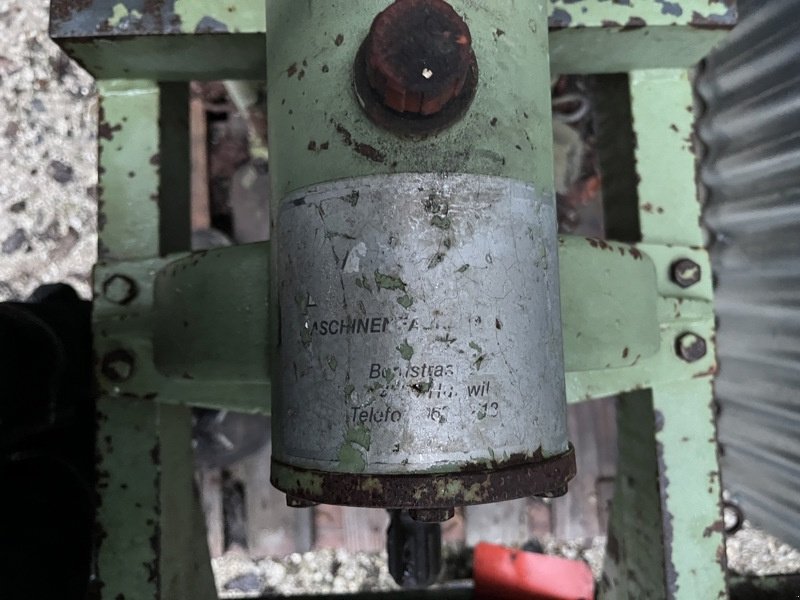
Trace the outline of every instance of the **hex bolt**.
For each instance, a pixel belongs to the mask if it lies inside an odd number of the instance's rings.
[[[690,363],[698,361],[706,355],[707,351],[707,345],[705,339],[693,333],[685,333],[676,338],[676,352],[679,357],[685,361]]]
[[[106,299],[111,302],[120,305],[126,305],[132,301],[138,294],[138,289],[134,280],[127,276],[118,274],[114,274],[105,280],[103,287],[103,294]]]
[[[671,266],[671,278],[674,283],[682,288],[688,288],[699,282],[701,278],[701,268],[695,261],[688,259],[681,259],[674,262]]]
[[[318,503],[293,496],[287,495],[286,498],[286,503],[288,507],[297,508],[306,508],[313,507],[318,505]]]
[[[134,373],[135,360],[133,355],[125,349],[117,349],[104,355],[101,365],[101,373],[108,379],[113,382],[120,383],[129,379]]]
[[[366,73],[370,86],[386,106],[398,112],[427,116],[437,113],[462,92],[476,60],[471,47],[472,38],[468,26],[451,5],[443,0],[397,0],[375,18],[365,45]]]
[[[449,508],[410,509],[409,512],[410,517],[416,521],[427,523],[439,523],[444,522],[454,517],[455,513],[455,509],[451,507]]]

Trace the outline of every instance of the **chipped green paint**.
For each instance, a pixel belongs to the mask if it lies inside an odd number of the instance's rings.
[[[355,386],[351,383],[347,383],[344,387],[344,391],[345,397],[346,399],[350,399],[355,390]]]
[[[323,494],[324,481],[324,477],[317,472],[304,470],[298,470],[273,462],[272,465],[270,478],[274,485],[281,489],[291,489],[297,491],[300,496],[304,492],[310,496],[317,496]]]
[[[336,358],[336,357],[331,355],[327,358],[327,362],[328,366],[331,370],[332,371],[336,371],[338,362]]]
[[[735,23],[736,11],[730,2],[702,0],[637,0],[624,2],[620,1],[611,2],[604,0],[550,0],[549,19],[551,27],[590,28],[594,27],[603,28],[626,27],[695,26],[718,24],[731,26]]]
[[[388,368],[385,368],[382,372],[382,374],[387,383],[387,384],[391,384],[392,382],[395,378],[395,374],[393,370]]]
[[[377,286],[379,289],[394,290],[400,290],[404,292],[406,291],[406,285],[400,277],[383,274],[376,270],[374,274],[374,278]]]
[[[113,27],[119,26],[123,19],[127,18],[134,19],[141,19],[142,15],[137,9],[129,9],[124,3],[120,2],[113,7],[112,15],[109,19],[109,24]]]
[[[644,68],[688,68],[696,63],[726,37],[727,31],[736,23],[737,15],[733,2],[700,0],[639,0],[622,2],[601,0],[552,0],[549,15],[551,68],[554,73],[611,73],[626,72]]]
[[[371,292],[372,288],[366,275],[363,276],[355,280],[355,285],[360,288],[365,289]]]
[[[345,472],[361,473],[365,471],[367,465],[365,456],[370,447],[371,439],[371,433],[364,425],[351,429],[346,433],[344,442],[340,447],[338,455],[339,469]]]
[[[410,308],[414,301],[413,300],[408,294],[405,294],[397,299],[398,304],[402,306],[407,309]]]
[[[180,16],[184,30],[195,31],[202,27],[203,23],[212,20],[224,27],[223,31],[237,32],[252,31],[254,25],[265,22],[264,2],[244,2],[240,0],[175,0],[175,13]]]
[[[470,267],[470,265],[468,264],[464,264],[456,271],[459,273],[465,273]]]
[[[413,356],[414,352],[414,348],[408,344],[408,340],[405,340],[401,345],[396,348],[399,353],[404,360],[410,361]]]
[[[469,347],[476,351],[480,355],[483,351],[480,345],[473,341],[472,341],[470,342],[469,343]]]

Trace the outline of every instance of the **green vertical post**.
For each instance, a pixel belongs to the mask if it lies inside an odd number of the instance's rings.
[[[165,406],[150,401],[115,397],[99,397],[97,408],[97,502],[95,592],[101,600],[142,599],[216,598],[202,526],[198,528],[199,503],[193,489],[190,408]],[[146,81],[100,81],[99,245],[101,261],[107,269],[116,262],[158,256],[162,245],[159,234],[164,211],[159,210],[159,154],[163,148],[176,143],[174,138],[167,143],[158,124],[162,106],[171,104],[157,84]],[[105,281],[95,281],[95,295],[106,294]],[[95,307],[95,319],[110,318],[103,313],[107,303]],[[173,209],[168,220],[179,221]],[[94,334],[103,336],[101,327]],[[183,220],[188,224],[188,211]],[[101,365],[106,357],[98,357]]]
[[[649,394],[637,393],[623,396],[619,405],[620,463],[611,518],[607,559],[600,592],[603,598],[647,597],[669,599],[726,598],[725,555],[712,383],[715,361],[711,367],[684,381],[679,377],[656,384]],[[704,240],[699,220],[701,211],[695,180],[696,163],[693,145],[693,95],[687,71],[663,69],[631,72],[630,80],[631,106],[637,142],[636,157],[639,177],[638,194],[642,242],[661,245],[675,258],[699,252]],[[707,293],[710,271],[703,269],[702,282],[680,293],[696,295],[698,315],[706,322],[713,322],[713,309]],[[688,327],[688,332],[704,336],[707,347],[705,361],[714,356],[713,334]],[[669,263],[663,263],[659,279],[669,281]],[[667,295],[677,296],[677,289],[663,288]],[[708,265],[706,255],[696,262]]]

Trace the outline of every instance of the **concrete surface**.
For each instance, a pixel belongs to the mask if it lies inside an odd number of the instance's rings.
[[[83,297],[90,297],[89,274],[96,257],[96,199],[96,102],[92,78],[70,62],[49,39],[47,33],[49,0],[0,0],[0,301],[25,298],[41,283],[61,281],[71,283]]]

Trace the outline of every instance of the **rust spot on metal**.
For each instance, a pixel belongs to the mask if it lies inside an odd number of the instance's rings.
[[[160,166],[160,153],[156,153],[151,156],[148,163],[154,166]]]
[[[669,480],[666,474],[667,469],[664,459],[664,450],[662,442],[656,442],[656,451],[658,470],[659,491],[661,500],[662,526],[662,530],[664,550],[666,583],[669,597],[675,597],[678,589],[677,578],[677,571],[673,559],[673,543],[674,537],[673,516],[669,510],[667,510],[669,495]]]
[[[724,523],[722,519],[719,519],[704,529],[703,534],[703,538],[709,538],[714,533],[719,533],[721,534],[724,530]]]
[[[632,246],[629,250],[629,251],[632,257],[636,260],[643,260],[643,256],[641,252],[636,248]]]
[[[561,490],[575,474],[575,461],[574,450],[571,445],[568,451],[556,457],[542,459],[540,450],[533,456],[513,457],[508,460],[494,463],[495,467],[488,469],[479,465],[473,465],[458,472],[398,475],[333,473],[290,467],[273,460],[273,483],[292,496],[314,502],[355,506],[393,508],[442,508],[508,500],[531,495],[544,495],[556,490]],[[307,476],[311,476],[322,485],[305,488],[300,479],[279,481],[275,475],[277,470],[274,466],[288,468]]]
[[[290,78],[294,76],[297,72],[298,71],[297,64],[298,63],[294,63],[288,67],[286,71],[288,77]]]
[[[572,15],[567,11],[560,8],[555,8],[552,12],[548,20],[549,29],[562,29],[568,27],[572,21]]]
[[[312,140],[309,141],[307,148],[310,151],[316,151],[317,149],[317,145],[316,141],[312,139]]]
[[[357,153],[377,163],[384,163],[386,159],[385,154],[379,151],[369,144],[360,143],[356,143],[354,148]]]
[[[626,24],[620,29],[620,32],[625,32],[637,30],[646,27],[646,21],[640,17],[633,16],[628,19]]]
[[[623,358],[627,358],[629,354],[629,348],[627,347],[625,347],[623,351],[622,356]]]
[[[352,134],[342,125],[331,120],[331,123],[333,123],[337,132],[341,136],[344,143],[349,146],[352,146],[353,144]]]
[[[344,41],[344,37],[341,33],[336,36],[334,42],[337,47],[341,46]]]
[[[123,125],[119,124],[112,126],[106,121],[100,121],[98,128],[98,138],[103,139],[112,140],[114,132],[122,130],[122,126]]]

